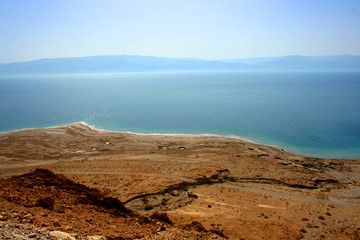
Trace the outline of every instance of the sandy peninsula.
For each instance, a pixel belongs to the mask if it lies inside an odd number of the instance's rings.
[[[51,128],[19,130],[0,134],[0,238],[6,236],[35,236],[39,239],[56,239],[56,233],[70,238],[107,239],[360,239],[360,160],[323,159],[299,156],[275,147],[260,145],[241,140],[221,137],[195,136],[138,135],[94,130],[80,123]],[[13,232],[15,224],[28,227],[22,232]]]

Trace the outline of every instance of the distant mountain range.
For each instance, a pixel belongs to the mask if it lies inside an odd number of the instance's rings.
[[[360,70],[360,56],[348,55],[321,56],[306,56],[296,55],[294,56],[274,57],[239,59],[222,60],[225,62],[240,63],[260,69],[268,69],[281,70],[286,69],[303,70],[301,69],[308,70]]]
[[[135,72],[158,71],[192,71],[231,70],[360,70],[360,56],[348,55],[322,56],[293,56],[275,57],[253,58],[236,59],[214,60],[205,60],[193,58],[170,58],[146,56],[111,55],[105,56],[78,57],[66,58],[41,59],[32,61],[0,64],[0,74],[26,74],[30,73],[34,74],[45,73],[84,73],[107,72]]]

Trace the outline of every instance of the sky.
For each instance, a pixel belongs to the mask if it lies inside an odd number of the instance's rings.
[[[360,55],[360,0],[239,0],[0,0],[0,62],[4,63],[33,60],[41,58],[76,57],[99,55],[139,55],[181,58],[221,59],[299,55],[311,56],[347,54]]]

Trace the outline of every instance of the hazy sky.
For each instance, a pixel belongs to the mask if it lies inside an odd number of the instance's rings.
[[[103,55],[145,55],[171,57],[196,57],[206,59],[215,59],[293,55],[309,55],[360,54],[360,0],[250,0],[246,1],[238,0],[89,0],[0,0],[0,62],[22,61],[43,58]]]

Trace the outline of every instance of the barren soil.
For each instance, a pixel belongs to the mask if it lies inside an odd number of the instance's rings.
[[[360,160],[332,160],[312,158],[296,155],[274,147],[259,145],[241,140],[218,137],[190,136],[140,135],[98,131],[78,123],[61,127],[21,130],[0,134],[0,221],[7,223],[25,223],[43,230],[58,230],[73,234],[77,237],[95,235],[102,235],[108,238],[185,239],[220,239],[224,237],[231,239],[360,239]],[[173,224],[149,217],[156,212],[166,212]],[[54,199],[53,207],[43,206],[40,199]],[[95,200],[88,196],[89,191],[96,195]],[[56,179],[56,184],[47,182],[49,178]]]

